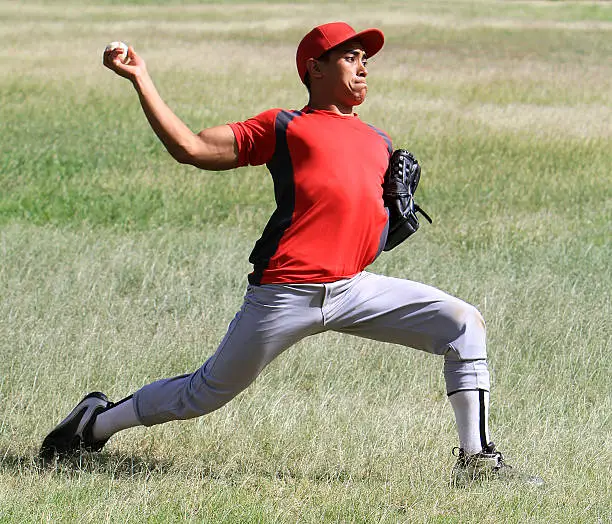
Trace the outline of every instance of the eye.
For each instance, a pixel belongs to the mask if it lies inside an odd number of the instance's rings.
[[[346,58],[345,59],[349,62],[354,62],[355,58],[353,55],[348,55],[344,57]]]

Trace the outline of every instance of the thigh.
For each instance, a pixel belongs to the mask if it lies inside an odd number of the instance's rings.
[[[265,285],[263,286],[249,286],[242,307],[230,324],[227,332],[215,353],[201,369],[207,382],[223,387],[232,385],[244,387],[254,380],[263,369],[267,365],[283,351],[303,338],[322,331],[322,318],[316,295],[322,293],[321,286],[299,286]]]
[[[486,357],[484,320],[480,314],[473,306],[434,287],[417,282],[367,273],[362,278],[358,279],[343,299],[343,303],[329,327],[337,331],[386,342],[395,343],[438,354],[442,354],[455,349],[460,359],[481,358]]]

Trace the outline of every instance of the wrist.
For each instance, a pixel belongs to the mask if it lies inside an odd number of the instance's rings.
[[[138,68],[133,74],[130,79],[135,89],[140,92],[146,89],[152,82],[146,71],[146,70]]]

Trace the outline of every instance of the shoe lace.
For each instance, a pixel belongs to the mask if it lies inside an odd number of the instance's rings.
[[[511,468],[513,467],[506,463],[503,454],[497,450],[494,443],[490,442],[483,451],[484,451],[493,455],[497,458],[497,465],[494,470],[499,470],[503,468]]]
[[[472,455],[468,455],[463,448],[457,447],[453,447],[451,451],[452,455],[458,458],[458,463],[467,463],[471,457],[478,457],[483,455],[487,455],[496,457],[497,461],[497,465],[495,469],[500,469],[504,467],[511,467],[506,464],[502,453],[496,449],[495,444],[491,442],[483,448],[481,452]]]
[[[451,451],[452,455],[456,457],[457,457],[457,467],[466,467],[468,459],[468,456],[463,448],[457,447],[453,447]]]

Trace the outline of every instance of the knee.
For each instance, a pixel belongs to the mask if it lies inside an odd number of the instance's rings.
[[[485,331],[485,322],[483,317],[479,310],[475,307],[465,302],[461,302],[461,312],[459,317],[459,321],[463,328],[464,329],[471,329]]]
[[[448,352],[447,357],[459,360],[486,359],[486,328],[484,318],[477,308],[459,299],[453,299],[444,302],[440,309],[443,320],[443,327],[440,331],[445,334],[444,344]]]
[[[477,308],[465,302],[458,299],[453,299],[443,303],[440,308],[440,312],[447,326],[447,331],[457,336],[465,333],[469,331],[479,331],[484,333],[486,331],[484,318]]]
[[[486,324],[483,316],[477,308],[469,304],[465,303],[464,322],[464,328],[470,339],[477,339],[482,340],[482,345],[484,348],[486,336]],[[486,358],[486,355],[482,356]]]

